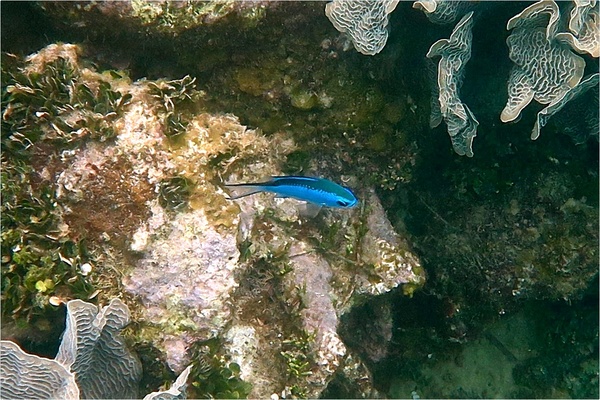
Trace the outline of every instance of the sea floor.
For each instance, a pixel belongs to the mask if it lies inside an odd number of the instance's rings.
[[[535,312],[527,308],[515,314],[502,318],[492,323],[483,330],[478,338],[461,345],[462,350],[450,357],[440,354],[429,354],[420,371],[415,371],[414,377],[399,376],[392,380],[388,396],[393,398],[520,398],[527,393],[531,393],[532,388],[517,384],[518,365],[524,361],[539,355],[540,351],[536,342],[539,336],[539,324],[533,323],[530,313]],[[571,398],[567,391],[555,388],[548,388],[547,395],[551,398]],[[547,325],[551,329],[551,320]]]

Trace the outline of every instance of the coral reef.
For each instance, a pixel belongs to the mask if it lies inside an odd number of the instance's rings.
[[[474,271],[460,269],[458,265],[469,265],[481,274],[477,280],[468,283],[470,295],[479,292],[487,304],[499,311],[506,305],[506,300],[517,297],[560,299],[577,299],[597,272],[596,256],[597,250],[594,244],[597,240],[597,207],[587,204],[586,197],[573,197],[577,191],[567,173],[555,171],[535,175],[534,190],[524,190],[527,183],[518,181],[513,183],[514,187],[506,191],[507,204],[496,204],[491,201],[471,207],[463,207],[462,212],[449,216],[446,211],[439,214],[439,225],[435,236],[440,235],[439,229],[443,226],[444,233],[435,242],[441,245],[435,257],[440,266],[447,262],[456,265],[449,267],[453,274],[462,275],[464,279]],[[514,230],[507,232],[499,226],[515,226]],[[445,281],[448,275],[437,276],[439,282]],[[488,272],[488,268],[494,264],[494,273]],[[425,203],[436,204],[430,197]],[[461,226],[459,234],[453,226]],[[476,239],[466,237],[470,232]],[[479,226],[489,226],[484,229]]]
[[[249,26],[255,26],[264,16],[264,9],[278,6],[268,1],[261,1],[243,2],[226,0],[195,2],[157,2],[141,0],[134,0],[126,2],[117,3],[106,1],[84,4],[83,12],[77,16],[88,16],[79,24],[94,26],[93,16],[107,17],[117,19],[124,23],[125,29],[140,25],[149,31],[155,29],[159,32],[174,36],[188,30],[203,26],[222,22],[223,19],[238,19]],[[64,12],[73,17],[75,12],[70,6],[52,3],[42,4],[43,9],[50,13],[59,13]]]
[[[86,278],[91,273],[117,285],[96,290],[95,296],[101,300],[120,293],[128,294],[143,306],[132,308],[138,326],[127,329],[135,341],[148,342],[164,352],[167,366],[179,373],[190,363],[193,345],[222,337],[232,344],[240,328],[245,332],[265,330],[253,318],[239,326],[233,321],[237,309],[255,300],[257,293],[238,292],[239,277],[270,254],[279,254],[280,261],[269,260],[286,272],[280,281],[277,302],[284,302],[288,312],[270,324],[289,326],[276,341],[280,350],[271,354],[281,363],[271,382],[254,382],[253,395],[264,396],[277,392],[317,397],[347,356],[344,346],[336,332],[338,312],[351,308],[355,294],[380,294],[405,284],[408,294],[424,284],[424,272],[407,244],[392,229],[374,192],[370,191],[361,210],[340,217],[326,212],[316,223],[303,228],[303,211],[294,200],[270,199],[266,194],[242,199],[236,203],[227,201],[218,183],[223,179],[254,180],[267,175],[282,175],[278,168],[297,147],[291,137],[281,132],[268,139],[258,131],[247,129],[232,115],[214,115],[201,111],[203,93],[196,91],[193,79],[130,82],[117,73],[103,74],[80,67],[79,50],[71,45],[53,45],[27,60],[23,74],[44,73],[44,63],[63,62],[84,85],[95,88],[99,80],[118,94],[114,98],[125,99],[109,122],[111,138],[75,142],[74,149],[61,152],[61,161],[41,172],[56,189],[54,201],[61,205],[60,216],[72,234],[85,237],[94,253],[94,265],[81,266],[81,275]],[[275,345],[261,340],[254,349],[245,347],[227,355],[228,346],[216,349],[211,369],[224,372],[205,376],[195,369],[190,378],[201,389],[202,379],[214,382],[213,392],[247,393],[247,386],[226,388],[216,382],[231,371],[218,366],[233,355],[240,360],[238,375],[249,378],[261,376],[269,357],[263,354],[255,366],[242,361],[257,359],[255,352]],[[314,237],[328,235],[327,247],[312,242]],[[37,289],[46,290],[53,283],[42,280]],[[36,142],[52,140],[50,134],[37,138]],[[249,253],[242,256],[238,246],[247,246]],[[87,113],[84,102],[79,113]],[[59,114],[61,121],[71,116]]]
[[[594,396],[593,328],[580,330],[580,323],[589,323],[598,295],[588,289],[597,279],[598,207],[597,152],[589,138],[597,135],[597,61],[594,56],[595,2],[560,3],[557,14],[552,1],[541,2],[532,9],[543,10],[534,19],[523,4],[421,1],[414,4],[361,2],[379,7],[379,19],[367,25],[388,38],[385,50],[370,58],[346,49],[349,44],[323,13],[323,3],[297,2],[136,2],[24,3],[27,11],[46,18],[47,46],[28,57],[18,41],[4,44],[11,53],[2,54],[2,339],[11,338],[29,353],[54,357],[64,319],[62,303],[78,305],[76,298],[98,304],[85,307],[90,317],[116,297],[131,310],[131,323],[122,335],[143,364],[139,395],[179,398],[186,382],[188,397],[260,398],[418,396],[452,397],[509,396]],[[508,50],[531,67],[529,56],[552,45],[586,61],[579,83],[562,91],[536,116],[535,104],[520,110],[520,118],[545,133],[534,145],[517,124],[500,124],[497,117],[506,101],[506,81],[513,66]],[[231,201],[224,194],[222,183],[257,181],[273,175],[318,175],[351,187],[360,202],[350,210],[325,209],[311,216],[303,203],[262,193]],[[426,48],[435,42],[430,53],[441,55],[432,107],[444,112],[455,150],[448,149],[445,135],[429,135],[430,102]],[[548,311],[534,323],[547,327],[553,307],[565,317],[553,336],[516,326],[521,334],[513,342],[504,329],[516,314],[524,322],[539,309]],[[528,46],[505,46],[506,21],[517,14],[511,34]],[[97,321],[120,327],[127,313],[101,313]],[[460,362],[468,364],[476,385],[461,384]],[[3,3],[3,27],[18,6]],[[442,23],[460,21],[448,40],[450,27],[428,24],[427,19]],[[95,390],[83,370],[79,390]],[[521,351],[535,335],[536,355]],[[477,119],[487,132],[473,142]],[[502,359],[497,372],[484,361]],[[510,371],[520,371],[523,378],[509,380]],[[539,30],[539,43],[527,41]],[[392,15],[383,5],[398,8]]]
[[[385,293],[401,285],[410,293],[425,283],[424,273],[418,261],[398,234],[394,232],[375,194],[371,193],[364,196],[364,211],[358,210],[339,215],[326,214],[321,217],[327,221],[322,225],[331,227],[327,230],[308,225],[303,228],[299,236],[290,229],[301,222],[301,212],[292,200],[285,200],[265,214],[256,211],[274,201],[249,197],[240,199],[241,239],[249,246],[246,257],[250,257],[238,290],[233,297],[237,299],[241,321],[235,322],[226,335],[231,337],[229,346],[236,349],[235,359],[240,361],[242,376],[249,376],[254,385],[253,393],[265,395],[277,390],[277,382],[272,372],[277,359],[281,361],[289,378],[282,394],[313,397],[320,393],[337,370],[344,365],[348,354],[345,346],[337,333],[338,315],[351,308],[357,296]],[[262,336],[268,338],[269,347],[282,348],[278,351],[265,351]],[[241,336],[254,345],[234,346]],[[265,332],[278,325],[281,333]],[[252,360],[251,370],[240,360]],[[357,224],[363,225],[364,232],[356,232]],[[270,307],[263,312],[257,312],[257,307]],[[291,235],[294,240],[290,243],[285,240]],[[265,260],[277,267],[267,267]]]
[[[128,68],[133,77],[174,78],[189,74],[198,78],[197,86],[205,92],[204,103],[205,111],[213,113],[229,112],[235,114],[243,124],[260,128],[267,136],[280,131],[290,133],[303,147],[303,151],[318,152],[329,158],[336,158],[337,146],[344,144],[350,154],[340,162],[346,163],[352,158],[367,177],[379,173],[373,166],[376,156],[361,149],[389,150],[390,165],[399,165],[385,172],[391,175],[385,185],[393,185],[409,179],[409,168],[415,152],[405,146],[418,131],[416,123],[420,115],[409,110],[414,100],[407,95],[401,83],[384,87],[377,84],[385,71],[374,65],[359,65],[339,61],[354,55],[342,51],[344,46],[337,32],[323,14],[323,4],[316,2],[269,2],[263,10],[261,2],[256,6],[264,11],[257,26],[247,26],[233,15],[183,30],[176,35],[162,33],[153,25],[130,24],[120,20],[118,16],[94,11],[99,5],[91,5],[89,10],[72,6],[67,3],[44,3],[45,13],[58,23],[61,30],[67,30],[93,42],[85,53],[104,68],[123,65],[116,49],[128,49]],[[111,49],[97,48],[103,43],[112,43]],[[292,35],[300,30],[305,31],[304,35]],[[172,25],[185,24],[174,19]],[[118,31],[106,27],[121,26]],[[336,167],[336,173],[340,172],[341,165]],[[85,28],[78,27],[85,20]],[[179,118],[175,112],[173,123]],[[313,28],[305,30],[308,23]]]

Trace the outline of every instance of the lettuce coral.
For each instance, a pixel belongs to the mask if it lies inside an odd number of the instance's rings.
[[[121,329],[129,323],[129,311],[126,305],[118,299],[112,299],[109,305],[100,310],[93,304],[79,300],[67,301],[67,324],[56,359],[48,359],[26,353],[14,342],[6,340],[0,341],[1,373],[0,381],[2,385],[3,395],[9,398],[56,398],[77,400],[81,398],[137,398],[138,383],[141,377],[142,367],[136,356],[130,352],[120,334]],[[143,399],[175,399],[185,395],[185,385],[192,367],[188,366],[168,390],[150,393]]]
[[[580,82],[584,72],[585,62],[582,58],[573,53],[570,47],[557,40],[557,26],[560,16],[559,8],[555,2],[544,0],[531,5],[508,21],[507,29],[514,29],[507,41],[510,59],[515,63],[508,82],[508,99],[500,117],[503,122],[513,121],[519,117],[521,111],[534,99],[543,104],[551,104],[559,100],[570,90]],[[532,134],[532,140],[538,137]]]
[[[57,356],[52,360],[24,353],[17,345],[9,341],[2,341],[2,383],[3,393],[11,398],[54,398],[79,399],[80,394],[83,398],[137,398],[138,384],[142,370],[138,359],[128,350],[119,332],[129,321],[129,310],[119,299],[113,299],[109,305],[100,310],[95,305],[79,300],[72,300],[67,303],[67,324]]]
[[[437,81],[438,85],[440,110],[446,122],[455,152],[460,155],[473,156],[472,145],[473,140],[476,135],[477,127],[479,123],[466,104],[461,101],[459,95],[459,90],[462,84],[465,66],[471,56],[472,28],[472,20],[473,12],[470,12],[461,19],[454,29],[449,39],[440,39],[432,45],[427,54],[427,58],[441,57],[438,67],[438,74]]]
[[[59,398],[67,400],[74,400],[79,399],[80,392],[75,382],[75,376],[63,365],[55,360],[43,358],[38,356],[25,353],[17,344],[11,341],[4,340],[0,342],[0,363],[2,394],[4,398]]]
[[[325,10],[326,15],[337,30],[341,32],[349,35],[356,50],[365,55],[374,55],[380,52],[386,44],[388,36],[388,16],[397,6],[399,0],[359,0],[355,1],[335,0],[326,5]]]
[[[413,8],[423,10],[431,22],[438,24],[448,24],[452,23],[467,12],[474,8],[474,3],[469,1],[461,1],[455,0],[451,1],[435,0],[418,0],[413,3]]]
[[[78,386],[84,398],[109,398],[117,396],[123,398],[137,398],[137,387],[142,371],[142,367],[138,359],[127,348],[124,340],[119,333],[129,322],[130,315],[127,306],[118,299],[113,299],[108,305],[100,310],[95,305],[79,300],[72,300],[67,303],[67,323],[62,342],[55,360],[67,368],[75,375]]]
[[[573,49],[580,53],[587,53],[596,58],[600,57],[600,13],[596,5],[596,0],[574,0],[569,19],[569,32],[561,32],[557,34],[557,39],[562,40],[570,44]]]
[[[572,100],[577,98],[593,88],[597,88],[599,83],[599,78],[600,74],[596,73],[587,77],[576,86],[567,92],[558,100],[549,105],[538,113],[531,137],[535,138],[539,137],[541,128],[546,125],[548,119],[565,107],[566,104]],[[591,133],[597,133],[597,128],[598,124],[596,121],[596,131]]]

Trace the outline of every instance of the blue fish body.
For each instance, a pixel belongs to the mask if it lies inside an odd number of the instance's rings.
[[[224,186],[232,190],[231,199],[236,199],[256,193],[263,192],[275,193],[278,197],[287,197],[309,202],[317,205],[335,208],[350,208],[356,205],[358,200],[354,194],[347,188],[326,179],[320,178],[297,176],[283,176],[279,177],[275,177],[266,182],[254,183],[230,184]]]

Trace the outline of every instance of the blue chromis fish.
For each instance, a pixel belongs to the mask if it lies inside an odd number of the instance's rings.
[[[349,189],[324,178],[307,177],[299,176],[281,176],[273,178],[266,182],[233,184],[227,184],[224,186],[230,190],[230,200],[236,199],[261,192],[266,192],[275,193],[277,197],[286,197],[308,202],[316,205],[335,208],[350,208],[356,205],[358,200],[354,194]]]

